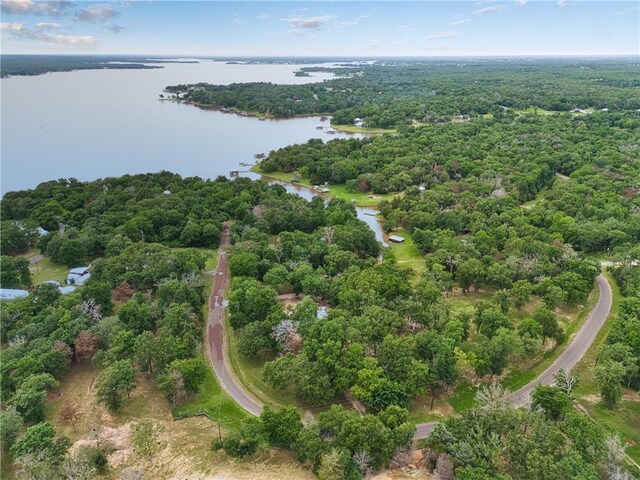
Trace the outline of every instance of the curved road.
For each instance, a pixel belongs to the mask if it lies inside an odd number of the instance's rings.
[[[214,273],[214,281],[210,300],[210,310],[207,331],[207,343],[212,367],[222,387],[240,406],[253,415],[259,415],[262,410],[261,403],[245,391],[232,372],[228,358],[228,347],[224,337],[224,307],[223,302],[229,282],[228,262],[226,248],[230,243],[229,225],[224,224],[217,267]],[[610,286],[603,276],[599,275],[596,280],[600,296],[598,301],[581,328],[573,338],[570,344],[558,358],[537,378],[510,395],[511,403],[515,406],[527,405],[531,393],[538,384],[551,385],[554,380],[553,376],[561,369],[571,370],[588,350],[608,317],[612,303],[612,294]],[[416,424],[416,438],[428,437],[437,422]]]

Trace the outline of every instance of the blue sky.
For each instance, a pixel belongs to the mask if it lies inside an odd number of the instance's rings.
[[[568,55],[640,55],[640,15],[637,1],[531,0],[495,1],[309,1],[287,2],[261,1],[106,1],[98,2],[74,1],[1,0],[2,18],[2,53],[139,54],[213,56],[381,56]]]

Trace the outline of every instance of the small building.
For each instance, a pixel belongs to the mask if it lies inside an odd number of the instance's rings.
[[[15,289],[10,289],[0,288],[0,300],[11,300],[28,297],[29,293],[27,290]]]
[[[354,122],[354,126],[357,127],[361,127],[361,128],[365,126],[364,122],[360,121],[356,121],[358,122]]]
[[[388,238],[390,242],[397,243],[403,243],[405,240],[405,238],[400,236],[394,235],[392,235]]]
[[[170,195],[173,193],[169,190],[164,190],[163,193],[165,195]]]
[[[320,306],[317,310],[317,319],[325,319],[327,316],[327,308],[324,306]]]
[[[65,295],[73,292],[77,289],[76,288],[75,286],[68,285],[70,286],[63,286],[65,287],[59,286],[58,288],[61,294]]]
[[[606,108],[602,108],[601,111],[604,112],[608,112],[609,110],[609,109],[605,107]]]
[[[80,285],[84,284],[90,277],[89,270],[89,266],[84,267],[77,267],[70,270],[67,276],[66,281],[67,284],[72,285],[70,284]]]
[[[43,228],[39,226],[38,228],[37,226],[37,232],[39,236],[44,236],[48,234],[49,232]]]
[[[50,281],[45,281],[44,284],[51,284],[55,285],[59,287],[62,284],[59,281],[55,280],[48,280]]]
[[[326,188],[321,188],[319,191],[324,194],[326,194],[330,192],[330,189],[325,187]]]

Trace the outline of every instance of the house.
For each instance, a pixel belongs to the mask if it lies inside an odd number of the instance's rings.
[[[44,236],[48,234],[49,232],[43,228],[39,226],[38,228],[37,226],[37,232],[39,236]]]
[[[80,285],[84,284],[90,277],[89,271],[90,266],[85,267],[77,267],[70,270],[67,276],[66,281],[67,284],[72,285],[70,284]]]
[[[325,319],[327,316],[327,308],[324,306],[320,306],[317,310],[317,319]]]
[[[63,294],[63,295],[71,293],[76,290],[76,287],[74,286],[66,286],[64,287],[60,286],[58,288],[61,294]]]
[[[397,243],[401,243],[405,241],[405,238],[400,236],[394,235],[392,235],[388,238],[390,242]]]
[[[583,114],[587,113],[587,111],[582,109],[577,108],[573,108],[575,109],[570,110],[570,113],[579,113]]]
[[[602,108],[601,111],[604,112],[608,112],[609,110],[609,109],[605,107],[606,108]]]
[[[363,127],[365,126],[364,122],[360,121],[356,122],[354,122],[354,126],[359,127]]]
[[[27,290],[14,289],[10,289],[0,288],[0,300],[11,300],[28,297],[29,293]]]
[[[55,280],[48,280],[50,281],[45,281],[44,284],[52,284],[57,286],[60,287],[61,283],[59,281]]]
[[[330,189],[325,187],[326,188],[322,188],[318,191],[320,191],[320,193],[326,194],[330,192]]]

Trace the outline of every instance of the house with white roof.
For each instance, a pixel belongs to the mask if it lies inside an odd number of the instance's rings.
[[[84,284],[90,277],[89,269],[90,265],[85,267],[77,267],[70,270],[68,274],[66,279],[66,283],[70,285],[75,285],[79,286]]]
[[[28,297],[29,293],[27,290],[15,289],[10,289],[0,288],[0,300],[11,300]]]

